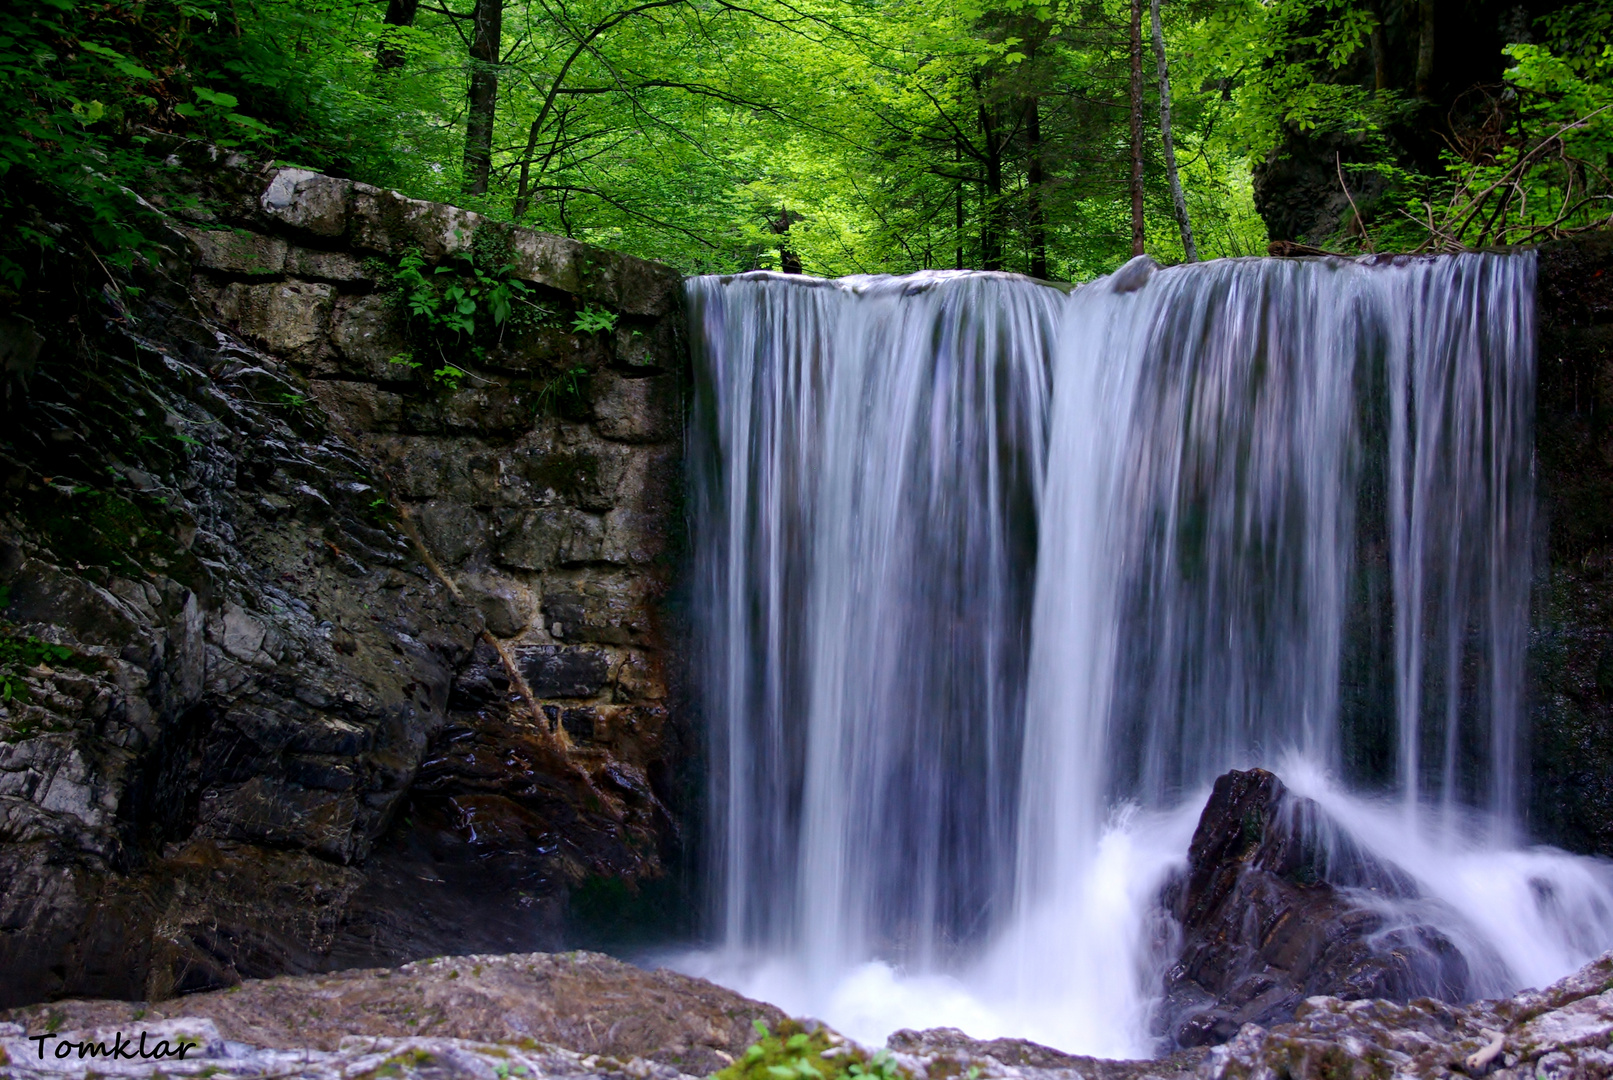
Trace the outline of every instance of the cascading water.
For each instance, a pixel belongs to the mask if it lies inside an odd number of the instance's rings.
[[[976,1035],[1018,1034],[1083,1052],[1131,1056],[1151,1050],[1150,1011],[1161,990],[1155,897],[1185,849],[1211,779],[1227,769],[1265,763],[1324,807],[1362,848],[1408,873],[1427,899],[1418,910],[1468,954],[1475,994],[1498,993],[1558,976],[1613,942],[1613,883],[1600,863],[1516,846],[1518,754],[1532,531],[1533,256],[1478,255],[1392,262],[1237,260],[1117,277],[1065,293],[1012,275],[952,273],[826,281],[761,273],[689,283],[699,362],[691,454],[703,697],[712,734],[712,805],[723,946],[687,966],[871,1040],[898,1026],[958,1025]]]

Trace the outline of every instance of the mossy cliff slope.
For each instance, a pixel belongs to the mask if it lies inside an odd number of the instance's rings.
[[[623,896],[660,878],[679,860],[677,811],[684,737],[667,671],[663,611],[677,529],[683,340],[680,279],[672,270],[527,231],[496,229],[471,214],[336,179],[178,147],[142,192],[168,214],[163,265],[118,275],[66,252],[0,305],[5,391],[0,439],[0,987],[0,1005],[78,994],[145,998],[231,984],[243,977],[397,961],[431,953],[556,947],[567,935],[568,895],[610,881]]]

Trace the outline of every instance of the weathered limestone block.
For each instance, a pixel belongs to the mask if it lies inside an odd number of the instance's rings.
[[[371,294],[355,297],[344,297],[334,305],[331,339],[336,348],[335,359],[317,369],[321,373],[331,373],[362,378],[381,383],[408,382],[417,380],[416,369],[405,363],[392,363],[410,352],[409,344],[402,332],[401,321],[394,298],[386,294]]]
[[[447,495],[473,505],[489,507],[531,505],[536,499],[520,462],[512,461],[513,454],[464,438],[381,436],[372,444],[391,476],[395,491],[407,499],[426,499]]]
[[[653,563],[666,553],[669,543],[669,525],[664,514],[643,512],[635,509],[619,508],[609,512],[605,517],[605,530],[598,557],[600,561],[616,565],[643,567]]]
[[[507,433],[530,427],[536,417],[537,403],[530,392],[503,387],[469,386],[447,395],[442,402],[440,415],[445,428],[454,431],[481,434]]]
[[[558,553],[557,564],[563,566],[584,565],[601,561],[605,540],[605,521],[597,515],[576,511],[564,511],[565,534]]]
[[[357,183],[352,203],[350,237],[355,246],[395,256],[416,248],[429,261],[469,251],[475,231],[485,220],[481,215],[456,207],[407,198],[397,192]]]
[[[395,430],[403,418],[403,398],[398,394],[383,390],[368,382],[348,382],[325,380],[316,380],[309,385],[314,398],[329,412],[342,420],[352,429],[361,432],[386,432]]]
[[[546,628],[552,637],[560,641],[624,645],[650,641],[653,636],[653,627],[644,592],[646,583],[631,575],[613,571],[571,575],[546,582],[542,605]]]
[[[551,499],[558,498],[582,509],[597,512],[609,510],[614,506],[625,475],[632,469],[636,455],[628,448],[581,437],[569,445],[558,447],[534,447],[522,456],[520,464],[522,471],[535,490]]]
[[[524,676],[535,693],[541,698],[592,698],[598,696],[608,683],[610,672],[610,659],[608,654],[599,649],[552,646],[533,646],[519,650],[517,656]]]
[[[324,343],[335,294],[329,284],[294,281],[260,285],[230,284],[220,291],[217,305],[220,316],[235,325],[239,331],[267,349],[293,359],[308,359],[317,354]]]
[[[679,309],[683,302],[683,277],[670,267],[629,257],[621,257],[618,275],[619,308],[622,312],[634,315],[661,316]]]
[[[285,268],[288,246],[284,240],[244,231],[229,229],[212,230],[185,228],[180,230],[196,247],[197,264],[207,269],[229,273],[259,275],[279,275]]]
[[[467,580],[466,589],[482,616],[487,629],[497,637],[510,638],[519,634],[531,624],[530,599],[525,589],[509,581],[491,577],[478,577]]]
[[[497,529],[496,553],[499,563],[516,569],[541,570],[553,567],[596,563],[607,560],[608,525],[606,520],[598,515],[566,507],[501,512]]]
[[[531,509],[524,511],[500,511],[497,520],[496,558],[503,566],[525,570],[544,570],[557,564],[561,547],[569,534],[564,511]]]
[[[292,246],[287,250],[284,262],[285,272],[293,276],[346,285],[360,284],[368,281],[370,275],[361,259],[346,252],[321,250]]]
[[[638,650],[624,650],[620,661],[613,674],[612,687],[612,701],[620,705],[637,702],[657,702],[663,700],[667,693],[664,674],[657,663],[648,655]]]
[[[671,361],[680,354],[681,345],[674,330],[675,320],[661,319],[648,327],[637,321],[624,320],[616,329],[613,344],[614,357],[617,364],[651,373],[669,370]]]
[[[260,208],[273,220],[317,236],[334,238],[342,236],[348,229],[349,207],[355,184],[350,181],[330,177],[295,168],[284,168],[277,171],[260,197]]]
[[[610,372],[602,372],[594,378],[594,403],[595,427],[605,438],[630,443],[660,442],[676,437],[681,428],[679,383],[675,375],[629,378]]]
[[[483,551],[487,547],[488,522],[485,516],[477,510],[457,502],[445,500],[433,500],[422,505],[414,511],[424,540],[436,558],[445,565],[453,566],[462,562],[473,553]]]

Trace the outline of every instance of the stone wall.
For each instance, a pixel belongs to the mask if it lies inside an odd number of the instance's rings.
[[[668,661],[666,601],[678,556],[684,347],[681,277],[669,269],[348,181],[179,147],[143,193],[171,215],[166,266],[125,280],[66,281],[0,320],[0,353],[32,357],[7,375],[0,580],[15,689],[0,704],[0,1004],[79,994],[142,997],[230,984],[243,977],[394,961],[433,953],[553,948],[567,943],[569,897],[607,882],[630,892],[663,877],[678,857],[679,763],[690,759]],[[472,265],[526,287],[502,333],[457,340],[411,320],[393,274],[409,252],[459,275]],[[579,311],[614,326],[578,333]]]
[[[1531,829],[1538,838],[1579,851],[1613,855],[1613,232],[1605,231],[1543,246],[1540,253],[1537,311],[1539,345],[1536,424],[1542,551],[1536,561],[1535,626],[1531,644]]]

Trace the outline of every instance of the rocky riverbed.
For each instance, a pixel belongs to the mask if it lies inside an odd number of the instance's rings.
[[[671,1080],[721,1071],[740,1075],[759,1024],[774,1031],[790,1022],[777,1010],[699,979],[664,971],[646,971],[592,952],[437,958],[399,967],[246,982],[235,988],[158,1003],[67,1001],[0,1012],[0,1077],[16,1080],[138,1076],[367,1080],[377,1077],[484,1080],[589,1077]],[[1230,1042],[1213,1049],[1191,1049],[1154,1061],[1109,1061],[1071,1055],[1019,1039],[975,1040],[953,1029],[895,1032],[881,1065],[891,1080],[939,1080],[967,1075],[975,1080],[1222,1080],[1381,1080],[1392,1077],[1604,1077],[1613,1072],[1613,956],[1612,952],[1545,990],[1528,990],[1508,999],[1455,1006],[1421,998],[1408,1004],[1314,996],[1301,1004],[1294,1021],[1269,1027],[1247,1023]],[[830,1050],[804,1058],[827,1080],[847,1075],[839,1063],[855,1050],[864,1060],[872,1054],[806,1020]],[[190,1044],[182,1058],[139,1059],[140,1034],[147,1052]],[[125,1056],[101,1056],[100,1046]]]

